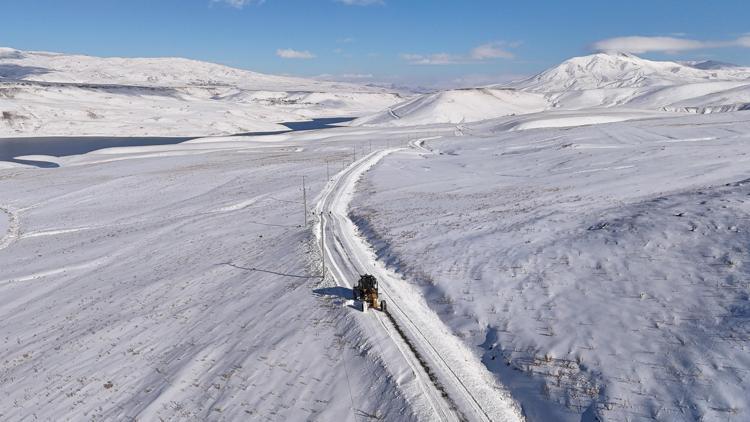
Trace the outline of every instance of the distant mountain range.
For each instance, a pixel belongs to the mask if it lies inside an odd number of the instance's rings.
[[[725,112],[750,109],[750,68],[714,61],[686,62],[654,61],[623,53],[599,53],[567,60],[530,78],[510,83],[471,89],[457,89],[416,95],[397,88],[268,75],[215,64],[179,58],[103,58],[0,48],[0,136],[103,135],[138,136],[202,136],[286,129],[278,123],[320,117],[365,116],[352,123],[356,125],[415,125],[470,122],[550,110],[621,109],[693,113]]]
[[[263,74],[210,63],[178,58],[105,58],[44,52],[30,52],[0,47],[0,136],[106,135],[129,136],[195,136],[220,135],[258,131],[278,131],[287,129],[280,122],[296,121],[319,117],[340,117],[357,116],[375,112],[404,100],[399,92],[386,88]]]

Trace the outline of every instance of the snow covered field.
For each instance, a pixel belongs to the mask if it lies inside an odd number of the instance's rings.
[[[304,174],[313,194],[325,184],[325,158],[345,160],[350,148],[339,142],[317,145],[275,137],[276,142],[235,141],[109,150],[59,160],[63,167],[48,171],[18,166],[0,171],[0,206],[18,217],[20,232],[0,247],[0,354],[0,417],[4,420],[158,419],[261,420],[360,420],[364,414],[410,421],[416,413],[407,402],[420,403],[406,392],[412,383],[404,373],[399,379],[384,375],[382,358],[368,350],[381,339],[360,333],[353,314],[316,292],[319,282],[310,232],[302,226],[301,178]]]
[[[747,223],[750,213],[749,199],[750,129],[746,112],[704,116],[676,117],[560,129],[553,128],[505,132],[506,123],[485,122],[464,127],[460,136],[430,140],[424,145],[435,153],[395,152],[364,177],[350,213],[388,266],[422,291],[432,309],[462,338],[510,390],[532,420],[589,420],[595,415],[607,420],[744,420],[750,417],[750,361],[748,353],[749,266]]]
[[[303,225],[301,178],[306,177],[310,207],[331,176],[352,164],[354,148],[383,149],[406,146],[411,134],[346,128],[259,137],[199,139],[176,145],[106,149],[75,157],[52,158],[62,167],[50,171],[10,164],[0,172],[0,198],[5,229],[0,248],[0,369],[0,418],[7,420],[154,419],[201,420],[454,420],[452,406],[425,373],[391,324],[353,309],[347,290],[337,286],[356,280],[320,280],[320,251],[313,236],[313,214],[307,227]],[[491,382],[472,387],[510,401],[509,396]],[[492,414],[508,413],[497,401],[483,411]],[[483,368],[477,356],[465,355],[459,361],[472,359],[476,367]],[[518,420],[514,409],[505,420]]]

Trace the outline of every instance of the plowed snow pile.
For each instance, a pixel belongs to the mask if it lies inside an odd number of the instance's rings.
[[[467,126],[462,132],[468,136],[427,141],[436,154],[395,153],[365,176],[351,213],[384,262],[419,287],[442,320],[471,347],[520,401],[531,420],[644,420],[747,420],[750,416],[750,283],[749,231],[750,211],[750,127],[745,113],[669,118],[573,128],[499,132],[494,122]]]

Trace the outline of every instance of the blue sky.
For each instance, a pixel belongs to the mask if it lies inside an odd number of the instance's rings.
[[[589,54],[596,46],[631,51],[648,58],[687,59],[716,59],[750,66],[750,0],[718,0],[713,2],[694,0],[661,0],[616,2],[598,0],[542,1],[462,0],[146,0],[3,0],[0,45],[28,50],[43,50],[106,56],[179,56],[211,61],[267,73],[319,76],[345,80],[382,81],[424,86],[482,83],[532,74],[572,56]]]

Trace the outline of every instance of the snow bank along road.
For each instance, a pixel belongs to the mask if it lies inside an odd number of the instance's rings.
[[[316,234],[323,237],[323,253],[333,277],[339,285],[348,288],[364,273],[374,274],[379,279],[382,298],[387,301],[393,322],[400,328],[401,335],[395,330],[387,316],[377,311],[371,311],[360,318],[361,323],[367,325],[369,330],[384,330],[397,345],[403,358],[410,366],[430,404],[428,420],[449,420],[464,419],[482,421],[506,421],[523,420],[521,413],[506,390],[497,384],[494,378],[459,339],[453,336],[427,304],[419,293],[375,259],[374,253],[359,234],[347,212],[357,181],[369,168],[389,154],[405,148],[392,148],[374,152],[365,156],[334,177],[321,194],[315,212],[322,220]],[[408,145],[422,152],[426,152],[420,141],[412,141]],[[410,344],[419,356],[414,354],[406,343]]]

